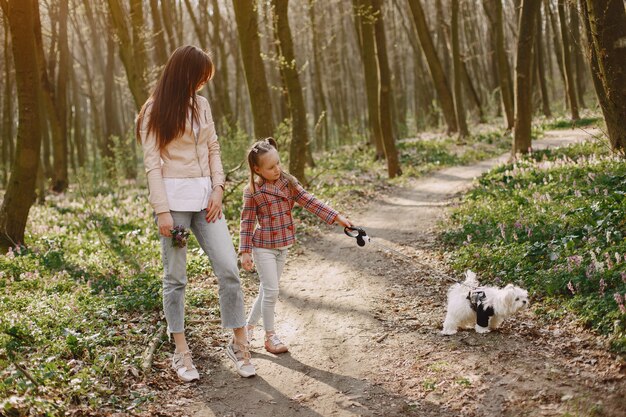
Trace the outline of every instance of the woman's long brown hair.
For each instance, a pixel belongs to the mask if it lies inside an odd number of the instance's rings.
[[[209,55],[198,47],[188,45],[177,48],[170,57],[153,92],[140,111],[136,123],[136,133],[137,139],[141,144],[140,132],[144,117],[149,116],[146,135],[153,131],[156,136],[156,140],[159,150],[163,149],[173,140],[178,137],[184,132],[190,105],[192,113],[193,120],[199,120],[196,96],[196,91],[199,86],[213,77],[214,71],[214,66]]]

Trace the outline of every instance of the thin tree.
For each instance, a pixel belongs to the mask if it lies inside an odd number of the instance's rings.
[[[585,84],[586,76],[585,69],[586,65],[584,59],[582,41],[580,31],[580,24],[579,11],[577,7],[576,2],[572,0],[568,2],[569,6],[569,11],[571,31],[572,39],[571,37],[572,52],[574,55],[574,61],[578,103],[580,107],[585,108],[586,106],[584,99],[585,91]]]
[[[267,81],[264,64],[261,54],[257,13],[254,2],[247,0],[233,0],[233,4],[239,37],[239,44],[252,109],[255,137],[260,138],[271,137],[274,133],[274,126],[272,116],[272,108],[269,87]]]
[[[53,167],[52,190],[56,192],[64,192],[68,185],[68,128],[67,124],[68,114],[68,87],[70,71],[69,66],[68,21],[69,5],[69,0],[60,0],[58,17],[59,19],[59,32],[58,36],[59,48],[59,66],[57,76],[55,99],[55,108],[59,123],[60,131],[60,135],[54,138],[53,147],[54,152]]]
[[[548,117],[552,116],[549,99],[545,70],[544,58],[542,21],[541,8],[537,14],[537,24],[536,33],[535,48],[537,79],[539,80],[542,102],[542,109],[544,116]]]
[[[275,37],[278,43],[280,55],[279,60],[281,70],[288,94],[288,101],[292,124],[289,165],[289,172],[305,183],[304,170],[307,161],[306,156],[308,144],[308,130],[306,116],[306,110],[301,86],[288,17],[289,0],[272,0],[274,28]]]
[[[374,18],[370,0],[353,0],[353,7],[355,19],[355,25],[360,54],[364,73],[368,115],[369,129],[371,141],[375,146],[375,160],[382,160],[385,156],[380,121],[379,101],[378,96],[379,83],[378,66],[376,56],[376,47],[374,30]]]
[[[506,118],[507,130],[513,129],[515,119],[514,102],[514,92],[510,66],[506,52],[504,31],[503,14],[502,4],[501,0],[483,0],[483,6],[485,10],[491,30],[494,36],[497,70],[500,90],[500,94]]]
[[[442,111],[448,127],[448,133],[453,133],[458,131],[457,121],[455,111],[454,100],[448,84],[447,78],[444,72],[440,61],[437,55],[426,21],[425,13],[420,0],[408,0],[409,5],[412,13],[415,29],[419,38],[434,84]]]
[[[576,121],[580,119],[578,108],[578,103],[576,91],[576,87],[573,73],[570,46],[568,21],[567,21],[565,11],[565,0],[558,0],[558,12],[560,23],[560,27],[562,43],[562,53],[563,65],[565,76],[565,81],[566,93],[569,103],[572,121]]]
[[[5,254],[9,247],[24,243],[24,234],[29,211],[35,199],[36,174],[39,163],[41,133],[38,106],[39,73],[35,37],[35,22],[40,20],[34,17],[35,13],[39,14],[38,3],[33,0],[14,1],[0,0],[0,5],[9,22],[15,70],[19,116],[16,151],[7,188],[0,210],[0,251]]]
[[[313,57],[313,77],[315,85],[314,90],[315,97],[314,104],[315,128],[314,133],[319,135],[320,141],[324,149],[328,150],[329,131],[328,122],[328,112],[326,95],[324,91],[324,86],[322,82],[322,67],[321,63],[322,59],[315,9],[315,0],[309,0],[308,9],[311,28],[311,37]]]
[[[380,79],[379,92],[379,103],[380,119],[384,151],[387,162],[388,174],[389,178],[394,178],[402,173],[399,163],[398,154],[395,144],[392,128],[393,124],[391,112],[392,107],[391,96],[391,76],[389,66],[382,8],[382,0],[372,0],[373,11],[375,16],[374,32],[376,44],[376,54],[378,65]]]
[[[113,26],[118,42],[120,57],[125,68],[128,82],[128,86],[133,97],[136,109],[139,110],[148,98],[149,94],[146,76],[147,66],[147,57],[143,35],[143,12],[141,0],[130,0],[130,28],[126,18],[126,14],[119,0],[107,0]]]
[[[461,60],[459,40],[459,22],[458,18],[459,12],[459,0],[452,0],[451,6],[451,30],[454,76],[454,99],[460,139],[467,137],[469,134],[462,94],[463,80],[463,70],[461,66]]]
[[[533,47],[535,30],[536,18],[542,0],[523,0],[522,2],[519,20],[519,31],[517,43],[517,55],[515,73],[515,112],[516,116],[515,120],[513,146],[512,151],[513,155],[520,153],[527,153],[531,147],[532,97],[532,73]]]
[[[626,152],[626,125],[623,118],[626,113],[626,73],[624,63],[626,59],[626,48],[623,43],[626,38],[626,10],[622,0],[580,0],[581,9],[586,35],[594,85],[604,116],[610,142],[613,149],[622,153]]]

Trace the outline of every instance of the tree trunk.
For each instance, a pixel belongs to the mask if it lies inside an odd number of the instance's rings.
[[[503,18],[503,10],[501,0],[483,0],[483,6],[486,12],[490,26],[495,38],[495,50],[501,99],[506,118],[507,130],[511,130],[514,126],[515,118],[513,87],[513,83],[511,79],[511,72],[505,47],[505,40]]]
[[[289,172],[306,184],[304,172],[308,142],[308,131],[304,101],[294,50],[293,43],[288,17],[288,0],[272,0],[274,11],[274,24],[275,38],[279,41],[281,71],[283,74],[288,93],[290,111],[292,122],[292,131],[290,149]]]
[[[458,20],[459,8],[459,0],[452,0],[451,7],[452,16],[451,17],[451,30],[454,76],[454,99],[456,111],[456,116],[459,129],[459,140],[469,136],[464,104],[462,95],[463,79],[462,80],[463,72],[461,65],[461,61],[459,39],[459,24]]]
[[[119,0],[107,0],[114,30],[117,36],[120,56],[125,68],[129,87],[134,100],[135,106],[138,111],[148,98],[149,94],[146,78],[147,63],[147,59],[143,37],[143,19],[142,4],[141,0],[130,0],[130,14],[131,26],[130,31],[126,18],[126,14]]]
[[[542,0],[523,0],[520,13],[519,31],[518,35],[515,86],[515,108],[516,116],[514,128],[513,155],[520,153],[527,153],[531,147],[532,98],[532,76],[531,72],[533,55],[532,51],[535,31],[536,17]]]
[[[211,39],[213,44],[218,51],[218,55],[221,65],[218,66],[218,82],[213,83],[217,94],[222,106],[223,115],[229,127],[235,126],[236,122],[230,99],[230,91],[227,61],[227,54],[224,46],[225,42],[220,41],[223,31],[222,23],[223,23],[219,7],[218,0],[212,0],[212,4],[213,14],[212,13],[213,33]]]
[[[384,24],[382,9],[382,0],[372,0],[373,11],[376,15],[374,27],[378,65],[380,78],[379,95],[379,105],[381,128],[389,178],[393,178],[402,174],[399,163],[398,154],[395,144],[395,140],[392,129],[393,123],[391,112],[392,107],[391,94],[391,77],[388,58]]]
[[[61,133],[59,137],[54,137],[53,148],[54,159],[53,160],[53,167],[52,190],[56,192],[61,192],[65,191],[68,185],[68,93],[69,67],[68,21],[69,0],[59,0],[59,64],[55,98],[55,107],[58,118]]]
[[[10,36],[8,19],[3,19],[4,33],[4,49],[3,53],[4,63],[4,74],[5,88],[3,100],[4,100],[2,119],[2,162],[4,174],[2,184],[4,189],[8,181],[9,169],[14,157],[13,119],[13,88],[11,72],[11,45],[9,41]]]
[[[322,58],[318,36],[318,31],[316,22],[315,5],[314,0],[309,0],[309,17],[311,24],[311,28],[313,56],[313,77],[315,85],[315,101],[316,105],[315,118],[315,124],[314,134],[319,137],[319,141],[324,149],[328,150],[328,137],[329,133],[328,120],[328,112],[324,88],[322,81],[322,67],[321,62]]]
[[[571,41],[574,65],[575,67],[575,76],[577,92],[577,97],[580,107],[585,108],[586,106],[584,99],[585,91],[585,64],[582,49],[582,40],[580,34],[580,24],[579,11],[574,0],[567,3],[569,3],[571,33],[572,37]]]
[[[552,31],[553,37],[553,42],[554,50],[557,60],[557,67],[561,76],[564,87],[566,83],[565,72],[563,66],[563,55],[562,42],[560,36],[560,29],[551,7],[550,0],[544,0],[544,7],[548,15]],[[567,98],[565,103],[568,103]]]
[[[38,168],[41,138],[37,91],[40,85],[35,35],[35,22],[39,21],[34,15],[39,13],[37,1],[29,0],[7,2],[3,0],[0,3],[9,22],[10,27],[17,88],[17,97],[19,112],[19,121],[17,137],[16,156],[13,164],[7,189],[0,210],[0,253],[6,253],[8,248],[24,243],[24,233],[29,211],[35,199],[36,172]]]
[[[161,14],[163,21],[163,23],[169,44],[169,51],[173,51],[179,43],[177,42],[176,37],[174,23],[172,20],[172,16],[174,16],[176,12],[175,9],[175,5],[173,4],[173,0],[161,0]]]
[[[164,31],[159,7],[158,6],[158,0],[150,0],[150,8],[153,26],[153,31],[152,35],[154,39],[154,58],[157,65],[164,65],[168,58],[167,47],[166,47]]]
[[[578,108],[578,101],[576,95],[576,88],[573,73],[569,39],[568,24],[565,13],[565,0],[558,0],[558,13],[559,17],[562,42],[562,49],[563,67],[565,72],[566,94],[568,98],[571,112],[571,117],[574,122],[580,119]]]
[[[269,89],[266,77],[264,65],[261,54],[259,34],[255,4],[248,0],[233,0],[233,4],[239,37],[239,42],[252,110],[254,125],[255,137],[260,138],[271,137],[274,133],[274,128],[272,116],[272,109]]]
[[[537,72],[537,79],[539,80],[542,102],[542,109],[544,116],[548,117],[552,116],[550,108],[548,91],[544,63],[543,38],[542,27],[541,23],[542,19],[541,14],[541,7],[537,15],[537,22],[535,46],[537,65],[536,64]]]
[[[50,151],[54,146],[62,141],[63,132],[61,126],[61,121],[55,105],[55,95],[52,83],[46,68],[46,62],[40,17],[38,10],[33,16],[34,22],[35,37],[38,66],[40,73],[40,87],[37,91],[39,95],[40,117],[41,128],[43,133],[44,159],[45,160],[44,171],[47,177],[52,178],[55,172],[50,164]]]
[[[367,0],[353,0],[353,6],[358,43],[363,65],[367,103],[370,135],[370,140],[375,146],[376,153],[375,160],[382,160],[385,156],[381,126],[378,93],[379,85],[378,65],[376,57],[376,49],[374,29],[374,23],[372,14],[371,1]]]
[[[603,112],[611,145],[613,149],[624,154],[626,150],[626,126],[623,119],[626,112],[626,68],[624,64],[626,60],[626,13],[624,4],[622,0],[609,0],[600,2],[596,0],[581,0],[581,9],[586,33],[591,65],[591,70],[597,95]]]
[[[448,82],[438,57],[429,31],[427,25],[423,8],[420,0],[408,0],[411,10],[416,31],[426,58],[435,87],[445,120],[448,126],[448,133],[458,132],[458,128],[453,97],[448,85]]]

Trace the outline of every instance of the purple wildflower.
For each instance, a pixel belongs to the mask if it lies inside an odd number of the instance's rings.
[[[567,285],[567,287],[570,291],[573,294],[577,293],[576,292],[573,285],[571,281],[569,281]]]
[[[606,284],[605,280],[602,278],[601,277],[599,284],[599,290],[601,295],[604,296],[605,290],[607,285]]]
[[[626,314],[626,308],[624,305],[624,300],[620,294],[619,293],[615,293],[614,296],[614,298],[622,314]],[[626,297],[626,296],[624,297],[625,299]]]

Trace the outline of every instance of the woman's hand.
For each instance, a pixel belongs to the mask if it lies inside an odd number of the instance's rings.
[[[212,191],[209,200],[208,205],[206,209],[206,215],[205,217],[207,222],[214,222],[222,218],[222,208],[223,188],[220,186],[216,186]]]
[[[243,253],[241,256],[241,263],[243,268],[247,271],[252,271],[254,264],[252,256],[250,253]]]
[[[173,229],[173,218],[170,212],[165,212],[157,214],[157,223],[159,230],[160,235],[167,237],[171,237],[171,229]]]
[[[336,217],[335,221],[344,227],[351,227],[352,225],[352,223],[344,216],[340,214]]]

